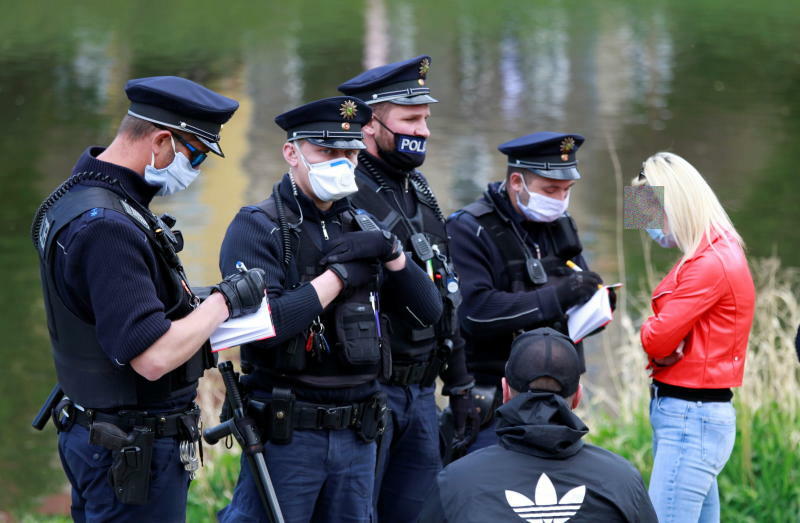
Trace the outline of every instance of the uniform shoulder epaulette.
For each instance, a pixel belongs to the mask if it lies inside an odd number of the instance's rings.
[[[493,207],[482,199],[471,203],[465,206],[462,211],[467,213],[475,217],[479,217],[490,213],[494,211]]]

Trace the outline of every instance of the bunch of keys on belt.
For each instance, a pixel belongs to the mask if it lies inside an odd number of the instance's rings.
[[[179,456],[181,461],[184,465],[184,469],[189,472],[189,476],[190,480],[193,480],[200,465],[196,450],[196,446],[195,442],[185,440],[179,443]]]

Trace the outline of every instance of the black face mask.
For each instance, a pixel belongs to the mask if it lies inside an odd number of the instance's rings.
[[[425,159],[427,143],[425,138],[396,133],[375,117],[375,119],[378,123],[394,136],[394,150],[386,151],[378,146],[378,152],[381,159],[390,165],[402,171],[410,171],[424,163]]]

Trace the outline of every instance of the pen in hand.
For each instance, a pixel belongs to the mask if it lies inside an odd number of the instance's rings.
[[[567,260],[565,263],[568,267],[577,272],[583,272],[583,269],[571,260]],[[602,284],[598,284],[598,289],[602,289],[603,285]]]

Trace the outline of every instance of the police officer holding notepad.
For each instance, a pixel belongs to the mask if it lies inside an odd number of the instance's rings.
[[[199,409],[193,404],[200,375],[215,362],[206,339],[225,320],[255,311],[265,295],[263,273],[256,269],[232,274],[220,283],[202,304],[192,291],[177,253],[184,246],[179,231],[173,231],[174,217],[154,215],[149,208],[152,199],[184,189],[196,178],[209,153],[222,157],[219,130],[239,106],[237,102],[182,77],[155,77],[130,80],[124,90],[132,103],[109,147],[89,147],[79,159],[70,177],[38,208],[33,225],[33,239],[40,256],[44,300],[59,386],[52,398],[64,396],[52,414],[59,433],[59,452],[63,468],[72,486],[72,518],[77,521],[184,521],[189,480],[198,464],[194,446],[198,440]]]
[[[506,142],[497,148],[508,158],[505,181],[490,183],[482,197],[448,218],[447,230],[451,237],[451,253],[462,282],[463,302],[458,314],[467,344],[468,365],[477,380],[476,396],[483,403],[484,427],[491,424],[491,415],[500,402],[499,387],[512,341],[519,332],[545,326],[567,333],[565,310],[589,300],[603,280],[589,269],[581,254],[582,247],[574,220],[567,212],[572,188],[580,178],[576,153],[585,140],[581,135],[550,132],[537,132]],[[472,450],[497,442],[494,431],[489,427],[482,430]],[[584,373],[583,346],[576,344]],[[568,266],[569,261],[584,270],[576,271]]]
[[[227,274],[239,260],[249,266],[264,266],[276,337],[242,347],[242,382],[248,401],[249,414],[259,423],[266,446],[266,461],[285,521],[371,521],[377,440],[388,416],[386,402],[377,378],[391,375],[391,356],[385,343],[386,327],[381,308],[390,302],[427,327],[438,321],[442,307],[436,288],[421,269],[411,261],[394,235],[381,229],[369,215],[351,205],[349,198],[357,189],[354,173],[358,152],[364,148],[362,129],[373,113],[367,105],[355,97],[335,97],[312,102],[277,116],[275,121],[287,134],[281,153],[289,169],[264,202],[242,208],[229,227],[221,250],[220,267]],[[219,514],[221,521],[264,520],[265,516],[253,476],[243,465],[231,504]]]

